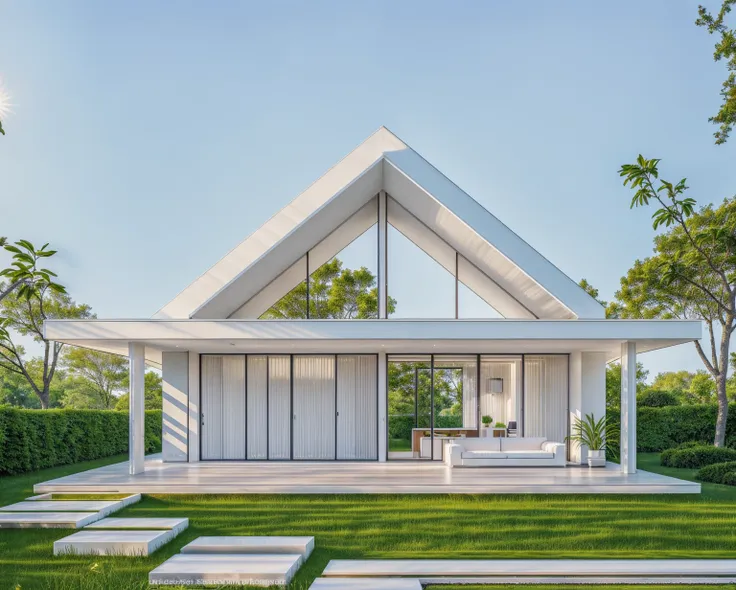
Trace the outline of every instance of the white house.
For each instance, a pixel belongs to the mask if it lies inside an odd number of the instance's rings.
[[[45,332],[49,339],[130,356],[130,468],[133,475],[144,470],[143,423],[143,374],[146,363],[162,368],[164,384],[163,459],[168,462],[231,461],[389,461],[396,458],[441,459],[441,438],[450,433],[472,439],[481,435],[481,416],[489,415],[506,426],[499,433],[564,442],[575,416],[605,414],[605,363],[621,359],[621,471],[636,472],[635,355],[695,340],[702,335],[699,321],[607,320],[602,307],[572,280],[386,128],[381,128],[149,319],[46,321]],[[315,270],[369,229],[377,239],[378,318],[361,320],[259,320],[269,307],[302,282]],[[462,283],[499,312],[503,319],[400,320],[387,317],[387,268],[392,262],[387,239],[389,223],[447,270],[458,284]],[[389,415],[388,372],[392,366],[415,373],[414,409],[400,416]],[[463,386],[452,420],[438,411],[434,402],[434,379],[451,373]],[[571,463],[584,462],[586,450],[568,445],[566,460]],[[419,373],[430,376],[430,390],[419,392]],[[394,450],[399,430],[405,440]]]

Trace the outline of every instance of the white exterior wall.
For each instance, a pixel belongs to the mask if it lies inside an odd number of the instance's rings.
[[[189,414],[188,427],[188,462],[198,462],[200,459],[200,443],[201,421],[200,394],[200,355],[191,351],[188,355],[189,394],[188,399]]]
[[[162,392],[163,398],[162,453],[164,462],[186,462],[188,458],[189,418],[189,352],[163,352],[162,357]]]
[[[606,410],[605,395],[606,353],[600,352],[573,352],[570,356],[570,432],[576,416],[582,418],[587,414],[593,414],[597,420],[604,415]],[[575,463],[585,463],[587,459],[587,448],[582,448],[575,444],[570,444],[570,460]]]

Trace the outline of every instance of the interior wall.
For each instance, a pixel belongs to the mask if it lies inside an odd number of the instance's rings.
[[[492,417],[492,423],[501,422],[508,425],[509,420],[516,420],[516,383],[515,372],[516,362],[508,360],[481,359],[481,379],[480,396],[481,416],[488,415]],[[488,381],[492,378],[503,378],[503,392],[499,394],[491,394]]]

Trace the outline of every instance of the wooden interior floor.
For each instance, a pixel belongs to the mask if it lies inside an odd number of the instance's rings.
[[[37,493],[56,492],[122,492],[158,494],[190,493],[197,494],[217,493],[248,494],[345,494],[349,493],[432,494],[453,493],[457,494],[584,493],[648,494],[671,493],[700,493],[700,484],[644,471],[624,475],[614,463],[597,469],[578,466],[539,468],[448,468],[442,463],[418,461],[360,462],[226,462],[164,463],[158,454],[146,458],[144,473],[129,476],[127,461],[36,484],[34,488]]]

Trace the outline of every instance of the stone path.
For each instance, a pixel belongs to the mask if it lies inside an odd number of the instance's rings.
[[[141,499],[140,494],[133,494],[124,498],[115,500],[53,500],[50,494],[43,494],[0,508],[0,528],[81,528],[105,517]]]
[[[149,573],[149,583],[163,585],[219,585],[246,584],[256,586],[285,585],[289,583],[301,565],[311,553],[314,547],[314,537],[252,536],[221,536],[217,537],[199,537],[184,547],[181,553],[174,556]]]
[[[169,542],[188,527],[188,519],[184,518],[105,518],[87,527],[82,531],[54,542],[54,555],[76,554],[90,555],[148,556],[162,546]]]

